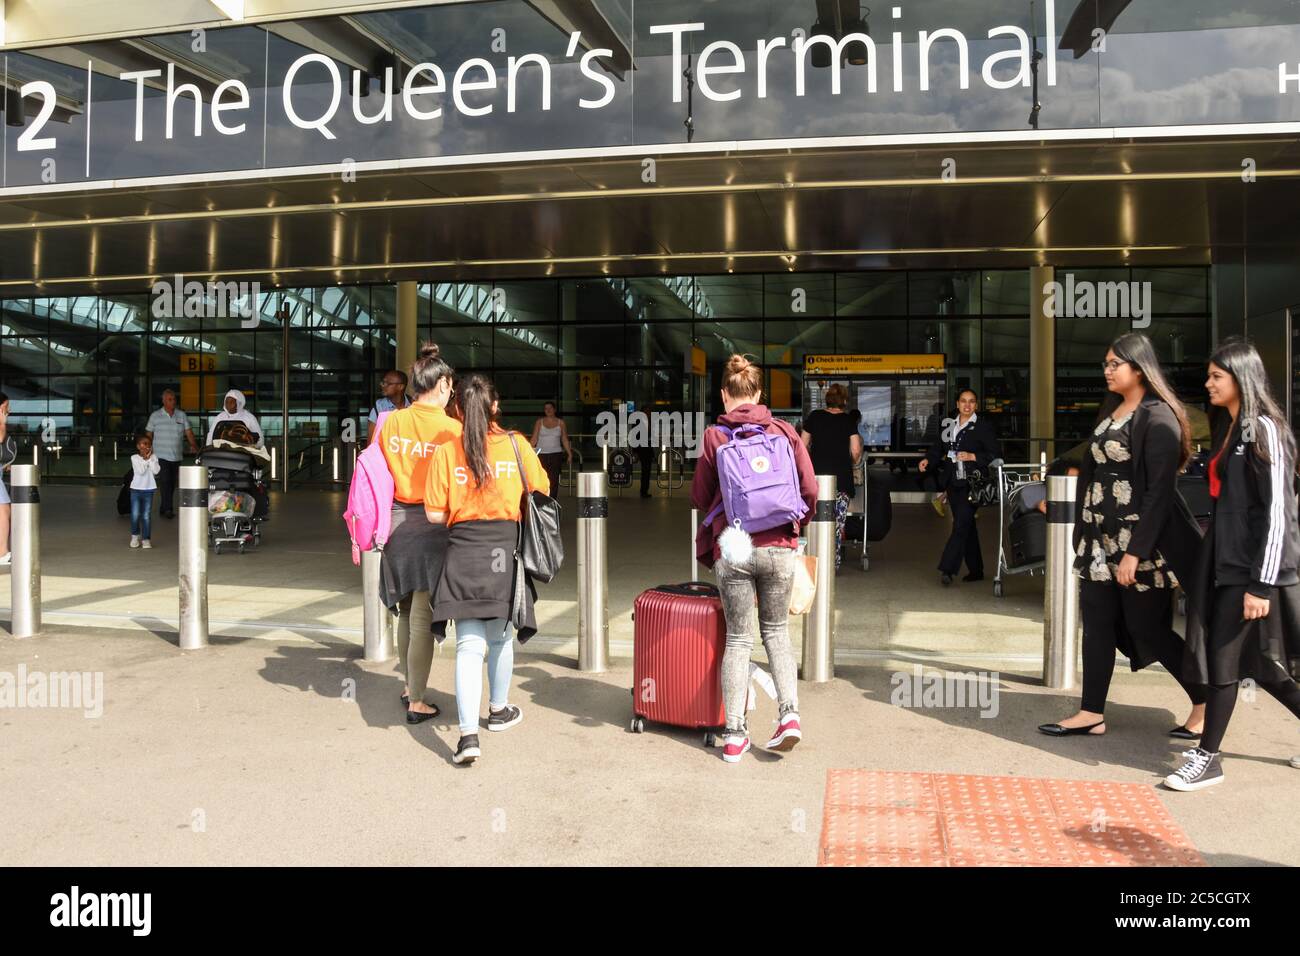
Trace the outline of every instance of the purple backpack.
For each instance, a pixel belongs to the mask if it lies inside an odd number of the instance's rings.
[[[706,526],[724,509],[729,523],[749,533],[798,524],[808,511],[801,494],[795,455],[790,440],[784,433],[768,434],[762,425],[747,424],[734,429],[716,426],[730,439],[717,449],[717,472],[723,503],[705,518]]]

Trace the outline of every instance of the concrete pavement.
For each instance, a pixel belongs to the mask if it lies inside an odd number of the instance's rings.
[[[31,640],[0,637],[0,674],[88,671],[103,674],[103,716],[87,719],[79,709],[1,708],[0,864],[708,864],[813,865],[817,859],[827,769],[863,768],[1124,781],[1154,786],[1182,749],[1163,734],[1186,713],[1176,685],[1161,671],[1116,675],[1106,737],[1058,741],[1037,734],[1035,725],[1070,713],[1075,699],[1043,690],[1030,672],[1001,670],[995,717],[971,708],[906,708],[890,704],[895,671],[911,676],[917,658],[842,667],[832,684],[799,686],[806,741],[786,756],[753,753],[729,766],[694,733],[653,726],[642,736],[629,733],[631,662],[619,660],[607,675],[580,675],[569,657],[530,650],[518,655],[511,701],[524,708],[524,722],[504,734],[481,734],[485,757],[473,767],[455,767],[448,758],[457,741],[450,645],[435,659],[431,697],[444,716],[413,728],[404,722],[394,664],[366,665],[354,644],[334,638],[219,639],[205,651],[180,652],[167,632],[61,629]],[[1199,794],[1158,793],[1210,865],[1300,864],[1300,823],[1294,811],[1300,773],[1285,764],[1300,748],[1296,723],[1263,694],[1239,707],[1226,747],[1226,784]],[[750,723],[756,739],[772,728],[775,704],[762,697]],[[926,658],[925,674],[945,665]]]

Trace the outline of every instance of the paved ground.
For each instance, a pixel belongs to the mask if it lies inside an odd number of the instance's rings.
[[[204,651],[181,653],[167,632],[61,629],[24,641],[0,635],[0,674],[100,671],[105,684],[102,717],[89,719],[76,709],[0,709],[4,753],[0,766],[0,864],[596,864],[816,864],[828,770],[848,768],[1116,781],[1154,787],[1179,750],[1163,733],[1184,715],[1176,686],[1161,672],[1116,675],[1107,737],[1055,741],[1035,733],[1035,724],[1066,714],[1074,701],[1040,689],[1031,673],[1001,670],[995,718],[970,709],[892,706],[894,669],[910,676],[916,659],[841,667],[834,683],[800,687],[807,741],[786,757],[756,754],[731,767],[694,734],[656,728],[640,736],[628,732],[630,672],[624,659],[606,676],[579,675],[568,657],[545,651],[519,655],[512,700],[525,708],[524,723],[504,734],[483,734],[484,759],[462,769],[448,760],[458,734],[447,717],[411,728],[403,720],[394,665],[364,665],[354,644],[331,637],[220,640]],[[1210,865],[1300,864],[1300,818],[1294,813],[1300,774],[1285,763],[1300,747],[1296,724],[1269,698],[1241,705],[1227,743],[1227,784],[1197,795],[1153,791]],[[452,714],[452,656],[444,651],[433,667],[434,701]],[[758,734],[772,726],[773,704],[764,698],[750,720]]]
[[[829,685],[800,685],[807,741],[786,758],[757,754],[732,767],[701,747],[701,735],[658,728],[639,737],[628,732],[632,598],[644,587],[689,576],[689,511],[684,499],[613,497],[609,529],[612,672],[585,676],[575,670],[575,561],[542,594],[539,635],[517,658],[514,700],[527,711],[523,724],[503,735],[484,735],[485,757],[475,768],[455,768],[451,648],[434,661],[434,699],[448,715],[412,729],[403,721],[395,666],[360,662],[360,579],[344,548],[341,493],[298,492],[278,501],[262,552],[210,557],[213,648],[185,654],[176,649],[176,524],[157,521],[152,552],[130,551],[111,488],[43,488],[44,637],[22,641],[0,634],[0,677],[77,671],[104,675],[103,716],[87,719],[78,709],[0,708],[4,753],[0,766],[0,863],[742,863],[812,865],[817,862],[828,770],[865,769],[1116,781],[1153,787],[1180,751],[1163,733],[1185,714],[1178,690],[1162,672],[1117,675],[1107,737],[1056,742],[1035,733],[1035,724],[1068,714],[1076,701],[1037,686],[1041,653],[1041,578],[1011,578],[1006,599],[994,599],[988,583],[940,589],[932,566],[947,525],[924,506],[897,506],[891,537],[874,548],[869,573],[850,563],[838,579],[838,679]],[[1300,774],[1285,763],[1300,747],[1295,725],[1273,701],[1242,703],[1228,741],[1227,784],[1196,796],[1155,792],[1209,864],[1300,864],[1300,822],[1293,811]],[[995,718],[969,708],[893,706],[896,672],[910,678],[916,668],[988,671],[999,690]],[[980,517],[990,571],[996,556],[995,515]],[[774,706],[764,698],[752,718],[756,736],[771,727]]]

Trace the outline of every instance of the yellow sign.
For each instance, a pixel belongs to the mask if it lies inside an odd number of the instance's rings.
[[[690,369],[692,374],[702,376],[706,374],[706,354],[704,350],[697,346],[692,346],[691,351],[691,367]]]
[[[600,403],[601,381],[601,374],[597,372],[580,372],[579,380],[580,401],[584,404],[596,404]]]
[[[214,408],[216,403],[216,379],[211,376],[202,376],[198,373],[210,373],[216,371],[216,354],[185,353],[180,356],[181,385],[180,406],[186,409]],[[202,383],[202,396],[200,396],[200,383]]]
[[[824,355],[806,354],[805,359],[805,374],[816,375],[889,374],[941,371],[945,369],[945,354],[878,354]]]
[[[185,353],[180,356],[180,372],[187,373],[212,372],[216,371],[216,354]]]

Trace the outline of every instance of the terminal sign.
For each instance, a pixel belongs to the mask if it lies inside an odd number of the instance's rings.
[[[940,371],[945,370],[945,354],[910,353],[906,354],[847,354],[843,355],[809,354],[805,355],[805,374],[816,375],[891,374]]]

